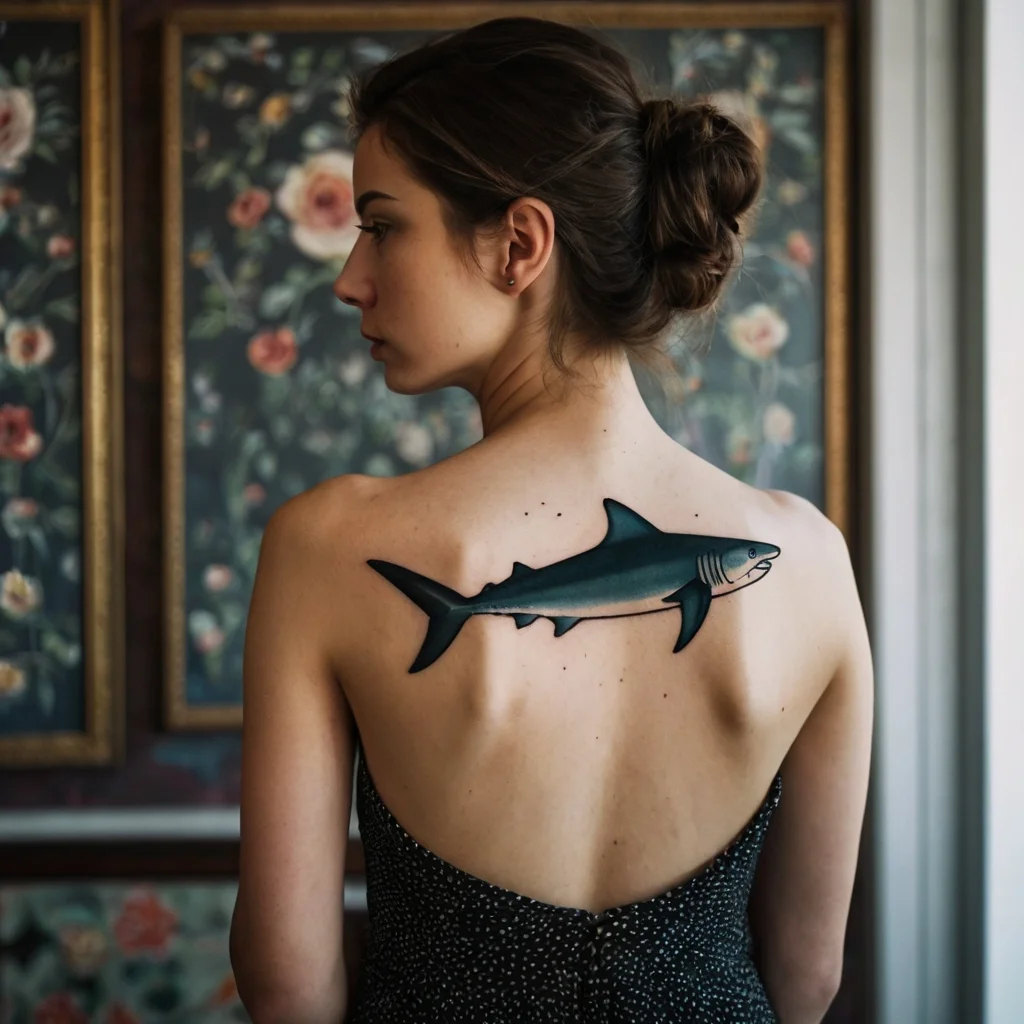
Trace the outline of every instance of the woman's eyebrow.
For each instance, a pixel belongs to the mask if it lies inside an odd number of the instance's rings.
[[[362,217],[366,206],[372,201],[378,199],[397,201],[396,197],[380,191],[375,190],[371,190],[361,194],[356,201],[355,208],[358,215]]]

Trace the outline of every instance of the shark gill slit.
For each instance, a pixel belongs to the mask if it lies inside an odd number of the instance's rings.
[[[708,555],[712,560],[715,567],[716,574],[719,576],[719,584],[723,585],[728,582],[723,569],[720,556],[717,552],[713,552]]]

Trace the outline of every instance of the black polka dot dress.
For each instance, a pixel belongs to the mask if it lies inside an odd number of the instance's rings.
[[[360,751],[356,788],[357,807],[365,853],[370,932],[367,959],[352,998],[349,1024],[584,1024],[658,1024],[662,1022],[706,1024],[766,1024],[777,1021],[752,958],[747,906],[757,860],[768,824],[781,795],[781,776],[776,777],[765,801],[743,832],[696,877],[656,897],[597,913],[544,903],[495,886],[449,864],[409,836],[383,803]]]

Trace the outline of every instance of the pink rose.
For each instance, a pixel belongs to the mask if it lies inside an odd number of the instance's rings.
[[[206,589],[211,592],[221,592],[229,587],[233,579],[233,571],[229,566],[221,564],[211,564],[205,568],[203,578]]]
[[[296,363],[298,352],[297,342],[294,333],[290,328],[283,327],[276,330],[266,330],[254,336],[248,344],[248,357],[252,365],[262,373],[272,376],[279,376],[291,368]]]
[[[805,232],[801,230],[794,230],[787,235],[786,248],[788,256],[795,262],[808,268],[815,261],[815,250],[810,240]]]
[[[113,929],[118,945],[125,954],[150,953],[164,954],[169,939],[177,927],[177,916],[163,904],[157,894],[144,890],[132,892],[126,899],[121,912],[114,924]]]
[[[291,237],[297,248],[307,255],[320,260],[343,259],[348,257],[358,236],[358,220],[353,202],[352,155],[339,150],[326,150],[308,158],[304,164],[291,167],[276,195],[277,205],[292,223]]]
[[[33,428],[33,415],[30,408],[5,404],[0,409],[0,457],[25,462],[36,456],[42,448],[42,438]]]
[[[246,485],[243,491],[243,497],[247,506],[257,506],[262,504],[266,497],[266,492],[264,487],[258,483],[251,483]]]
[[[73,254],[75,250],[75,243],[74,239],[66,235],[58,234],[53,236],[48,240],[47,247],[47,254],[53,259],[61,259],[66,258]]]
[[[261,188],[249,188],[240,193],[234,200],[228,208],[227,219],[233,226],[243,229],[252,229],[258,224],[269,209],[271,204],[270,192]]]

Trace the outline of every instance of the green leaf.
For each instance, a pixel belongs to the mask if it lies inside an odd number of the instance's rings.
[[[219,160],[208,162],[202,165],[193,178],[195,183],[210,191],[216,188],[228,178],[234,170],[234,161],[230,158],[223,158]]]
[[[318,314],[314,312],[310,312],[303,317],[295,331],[297,341],[301,344],[307,342],[312,336],[314,327],[318,319]]]
[[[16,60],[14,66],[14,74],[15,78],[20,85],[26,86],[30,83],[32,70],[32,66],[31,62],[27,56],[21,55]]]
[[[46,716],[50,716],[53,712],[55,705],[55,689],[52,681],[48,674],[40,673],[36,687],[37,697],[40,708]]]
[[[62,506],[52,511],[49,516],[49,522],[57,531],[66,536],[73,538],[79,536],[81,517],[79,509],[73,506]]]
[[[280,318],[296,298],[298,294],[297,290],[291,285],[286,283],[278,283],[268,287],[262,294],[259,307],[261,315],[267,319],[274,320]]]
[[[293,67],[309,67],[314,63],[315,55],[315,51],[310,47],[302,47],[293,52],[291,60]]]
[[[210,283],[204,288],[202,293],[204,304],[208,307],[214,307],[210,311],[217,309],[226,309],[228,304],[227,299],[220,285],[214,283]]]
[[[43,159],[52,164],[57,164],[57,157],[55,151],[49,142],[37,138],[33,151],[35,155]]]
[[[324,52],[321,61],[321,67],[325,70],[338,70],[343,64],[344,57],[342,51],[336,48],[330,48]]]
[[[236,280],[239,282],[247,282],[257,279],[262,269],[261,261],[252,259],[246,258],[240,260],[236,268]]]
[[[193,235],[191,246],[191,251],[201,251],[212,250],[214,246],[214,240],[212,230],[204,228]]]
[[[77,323],[79,319],[79,308],[77,300],[71,295],[49,301],[44,309],[49,317],[57,317],[71,323]]]
[[[188,333],[188,337],[195,340],[209,340],[218,337],[227,327],[225,313],[220,310],[213,310],[206,313],[198,315],[193,321]]]
[[[10,87],[12,83],[10,75],[6,68],[0,63],[0,87]]]
[[[46,537],[42,530],[38,527],[34,527],[28,531],[27,535],[32,545],[41,557],[46,560],[50,560],[50,552]]]
[[[278,160],[267,164],[264,170],[265,176],[268,182],[272,185],[277,185],[283,182],[291,165],[286,162]]]

